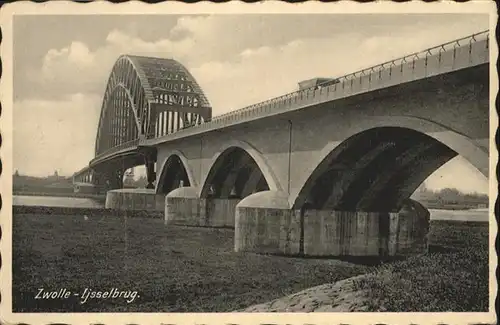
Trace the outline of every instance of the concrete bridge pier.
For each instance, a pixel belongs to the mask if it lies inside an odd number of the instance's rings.
[[[154,182],[156,178],[156,174],[154,170],[154,161],[152,161],[146,160],[145,167],[146,165],[147,180],[148,184],[146,186],[147,189],[155,189]]]
[[[165,202],[165,225],[174,224],[180,225],[201,226],[206,226],[206,218],[204,206],[204,200],[199,198],[199,188],[190,186],[188,187],[180,187],[171,191],[166,195]]]
[[[206,226],[215,227],[227,227],[234,228],[235,224],[235,213],[237,204],[242,200],[236,197],[222,198],[218,198],[208,197],[203,201],[205,211],[206,219]]]
[[[164,210],[165,202],[165,196],[160,194],[156,194],[154,190],[148,189],[114,189],[116,190],[111,190],[106,193],[106,198],[105,207],[111,209],[122,210],[154,212],[161,212]]]
[[[242,251],[273,254],[318,256],[403,256],[428,252],[427,239],[430,213],[418,202],[408,200],[399,213],[376,212],[367,212],[329,211],[300,209],[294,210],[290,209],[286,193],[267,191],[254,194],[246,198],[239,203],[236,209],[235,242],[235,251]]]
[[[142,147],[141,146],[140,151],[144,158],[144,164],[146,168],[146,175],[148,184],[146,186],[147,189],[154,189],[155,187],[153,183],[155,182],[156,178],[155,166],[157,152],[156,148],[146,147]]]
[[[119,189],[123,188],[123,179],[124,171],[119,169],[117,170],[116,170],[111,173],[110,174],[106,180],[106,186],[110,189]]]
[[[240,198],[215,198],[210,196],[206,198],[199,198],[199,188],[195,187],[180,187],[167,194],[165,202],[165,225],[172,224],[197,226],[216,227],[229,227],[233,228],[235,224],[235,215],[236,205],[240,202]]]
[[[235,235],[234,248],[236,252],[244,251],[249,252],[275,254],[296,255],[300,253],[301,239],[301,228],[300,219],[295,214],[291,213],[288,200],[288,194],[280,191],[264,191],[255,193],[245,198],[236,206]]]

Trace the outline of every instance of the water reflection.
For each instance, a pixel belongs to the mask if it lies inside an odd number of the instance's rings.
[[[104,203],[93,199],[87,198],[61,197],[41,196],[13,196],[13,205],[37,206],[58,207],[67,207],[90,208],[104,208]]]
[[[459,210],[447,210],[429,209],[431,216],[431,220],[444,220],[467,221],[480,221],[487,222],[489,219],[488,213],[488,209],[481,209]]]
[[[58,207],[68,207],[91,208],[104,208],[104,203],[93,199],[87,198],[60,197],[40,196],[13,196],[13,204],[16,205],[37,206]],[[429,209],[432,220],[445,220],[468,221],[481,221],[486,222],[489,220],[488,213],[488,209],[455,210],[447,210]]]

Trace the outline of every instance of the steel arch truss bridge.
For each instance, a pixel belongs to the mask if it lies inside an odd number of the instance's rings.
[[[95,151],[96,157],[116,148],[135,141],[141,138],[150,138],[159,137],[189,126],[200,124],[211,118],[211,108],[203,92],[193,77],[184,66],[174,60],[124,55],[120,57],[115,64],[109,78],[103,100],[97,134]]]
[[[148,150],[139,146],[140,140],[158,138],[185,128],[203,123],[211,119],[212,109],[205,95],[194,78],[183,65],[172,59],[165,59],[139,56],[123,55],[115,63],[112,70],[104,93],[100,116],[98,124],[95,146],[95,157],[90,163],[89,168],[85,168],[75,174],[74,183],[87,183],[90,179],[93,184],[116,183],[113,187],[121,187],[120,180],[114,179],[121,177],[125,169],[138,165],[143,161],[150,170],[156,155],[153,148]],[[148,175],[148,181],[154,179],[154,175]],[[121,167],[121,172],[116,173],[116,167]],[[154,173],[149,170],[148,174]],[[114,163],[109,162],[114,159]]]

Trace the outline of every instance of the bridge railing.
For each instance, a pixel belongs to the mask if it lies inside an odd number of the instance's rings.
[[[89,183],[91,182],[91,178],[92,170],[87,166],[86,166],[74,173],[73,174],[70,178],[74,184],[81,182],[82,183]]]
[[[165,139],[181,137],[193,131],[203,132],[208,129],[222,125],[232,124],[243,120],[273,114],[292,109],[345,97],[358,93],[369,91],[419,79],[485,62],[489,59],[488,45],[489,39],[489,31],[487,30],[417,52],[345,75],[318,85],[296,91],[214,117],[210,121],[197,125],[186,126],[176,132],[160,137]],[[110,149],[98,155],[93,161],[117,152],[125,148],[139,143],[139,139]]]
[[[87,173],[88,173],[89,169],[89,168],[90,167],[86,166],[75,172],[73,174],[71,177],[78,177]]]
[[[315,90],[321,90],[326,88],[326,91],[333,91],[337,89],[337,84],[341,84],[364,76],[368,76],[374,73],[379,73],[392,67],[401,66],[408,63],[413,63],[418,60],[426,59],[430,56],[440,56],[444,52],[454,51],[458,48],[468,45],[471,50],[472,44],[478,41],[483,40],[489,41],[489,31],[487,30],[459,39],[455,40],[392,60],[336,78],[336,82],[328,86],[323,88],[321,84],[289,93],[284,95],[261,102],[233,111],[213,117],[211,122],[214,123],[231,120],[234,117],[244,115],[248,112],[253,111],[257,111],[261,112],[266,111],[266,108],[271,108],[294,102],[307,98],[313,98],[323,94]],[[325,82],[330,83],[331,81]]]
[[[441,56],[448,52],[453,54],[452,60],[454,60],[458,48],[466,48],[469,53],[469,61],[472,53],[473,44],[479,41],[486,41],[486,46],[488,46],[489,38],[489,31],[487,30],[462,38],[458,39],[392,60],[370,67],[336,78],[333,83],[331,81],[304,89],[296,91],[274,98],[214,117],[208,122],[198,125],[191,125],[179,130],[174,133],[181,133],[185,130],[196,128],[205,129],[215,125],[228,123],[239,120],[246,117],[250,117],[270,113],[277,109],[286,108],[306,100],[310,102],[317,100],[325,99],[325,95],[330,98],[332,93],[344,92],[355,87],[353,80],[360,80],[361,87],[370,89],[372,85],[372,80],[378,79],[376,84],[380,86],[380,80],[383,73],[388,72],[390,80],[393,68],[400,67],[403,74],[403,65],[409,65],[415,70],[416,61],[424,61],[427,68],[427,59],[431,57],[438,57],[438,63],[441,63]],[[371,77],[378,74],[378,78]]]

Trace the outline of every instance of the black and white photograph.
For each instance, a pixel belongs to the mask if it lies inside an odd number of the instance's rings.
[[[494,104],[498,89],[495,3],[388,4],[285,4],[177,4],[158,6],[141,3],[106,4],[46,3],[6,4],[0,11],[2,31],[1,126],[2,137],[1,212],[1,319],[7,323],[66,322],[131,322],[126,314],[145,313],[159,318],[134,323],[207,324],[220,314],[237,324],[239,318],[268,314],[274,324],[360,323],[351,317],[394,324],[397,313],[447,313],[424,324],[454,320],[453,324],[494,321],[496,251],[493,246],[497,230],[493,206],[497,195],[496,165],[498,155],[494,140],[498,122]],[[183,321],[160,318],[164,313],[176,313]]]

